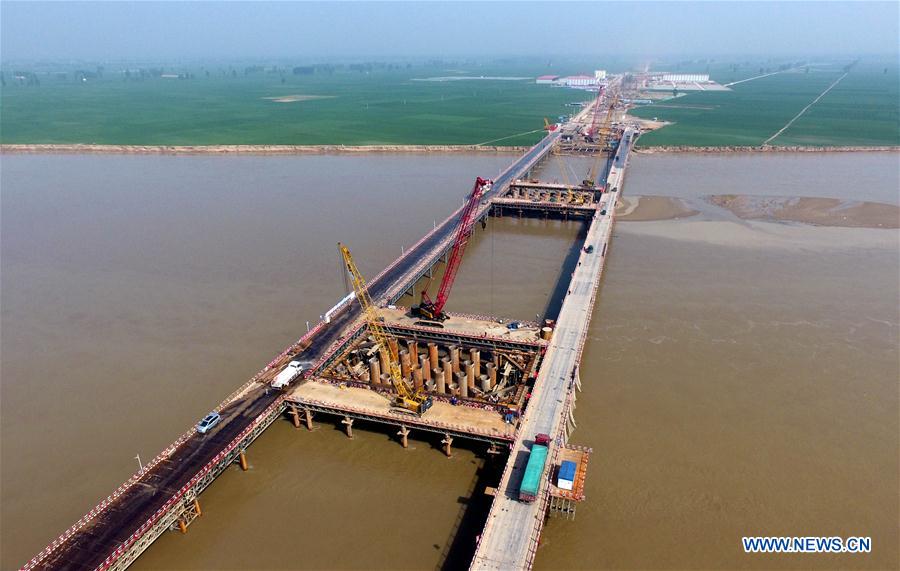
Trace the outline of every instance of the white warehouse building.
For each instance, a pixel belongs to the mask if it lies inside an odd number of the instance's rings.
[[[594,75],[595,79],[598,80],[605,80],[607,77],[607,71],[605,70],[595,70]]]
[[[598,82],[595,77],[586,75],[576,75],[562,78],[558,81],[563,84],[570,87],[587,87],[596,86]]]
[[[683,83],[688,83],[693,82],[702,83],[709,82],[709,74],[664,74],[661,79],[666,82]]]

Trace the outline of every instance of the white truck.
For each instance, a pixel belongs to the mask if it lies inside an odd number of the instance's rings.
[[[271,383],[272,388],[281,389],[285,387],[303,372],[303,367],[300,361],[291,361],[274,379]]]

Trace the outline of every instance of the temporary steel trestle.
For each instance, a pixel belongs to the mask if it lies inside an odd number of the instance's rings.
[[[243,433],[199,472],[180,493],[175,496],[136,532],[100,565],[98,569],[117,571],[124,570],[160,536],[167,530],[179,528],[183,533],[196,517],[202,514],[199,504],[199,495],[208,486],[237,459],[240,454],[270,425],[283,414],[286,406],[284,399],[280,398],[254,420]]]

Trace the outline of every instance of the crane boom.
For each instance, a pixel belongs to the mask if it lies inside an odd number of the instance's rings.
[[[443,310],[453,284],[474,224],[474,216],[480,199],[485,189],[492,181],[478,177],[464,207],[459,219],[451,251],[436,299],[432,301],[424,288],[421,294],[421,304],[414,310],[418,315],[433,320],[444,321],[447,317]]]
[[[606,114],[601,124],[597,134],[601,141],[609,142],[612,131],[611,127],[613,114],[619,99],[619,91],[615,89],[608,99],[608,105]],[[587,186],[595,186],[596,178],[602,158],[604,154],[602,149],[597,154],[596,158],[591,168],[587,179],[582,183]]]
[[[594,109],[592,113],[592,122],[586,134],[588,139],[592,140],[596,133],[599,119],[601,112],[601,105],[604,88],[600,87],[598,90],[597,96],[594,103]]]
[[[347,270],[350,275],[357,298],[363,311],[369,332],[375,340],[376,345],[383,360],[389,363],[390,374],[393,385],[398,395],[395,405],[399,407],[421,415],[432,406],[432,398],[420,390],[413,390],[403,377],[401,369],[391,354],[388,344],[388,335],[383,325],[375,305],[369,295],[366,282],[356,265],[348,248],[339,242],[339,248]]]

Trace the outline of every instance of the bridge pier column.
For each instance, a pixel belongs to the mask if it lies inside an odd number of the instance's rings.
[[[203,514],[199,501],[196,497],[193,501],[195,511],[197,515],[198,516],[202,516]]]
[[[452,452],[451,448],[453,439],[449,434],[445,434],[445,436],[441,443],[444,444],[445,449],[445,453],[448,458],[452,457]]]
[[[312,412],[309,408],[305,408],[305,416],[306,426],[309,431],[313,430],[312,416]]]
[[[187,525],[184,521],[183,519],[179,519],[178,524],[179,529],[182,534],[186,534],[187,532]]]
[[[401,438],[401,444],[404,449],[408,449],[408,436],[411,432],[405,426],[401,425],[398,434]]]
[[[239,454],[239,461],[242,471],[246,471],[249,469],[245,451],[242,450]]]
[[[346,431],[348,438],[353,438],[352,431],[352,425],[354,421],[355,420],[349,417],[345,417],[343,421],[342,422],[346,427]]]
[[[293,424],[295,428],[299,428],[301,423],[300,424],[300,420],[299,413],[295,404],[290,404],[290,412],[292,419]]]
[[[491,457],[496,457],[501,454],[501,451],[497,448],[496,443],[491,443],[488,448],[487,450],[487,454]]]

